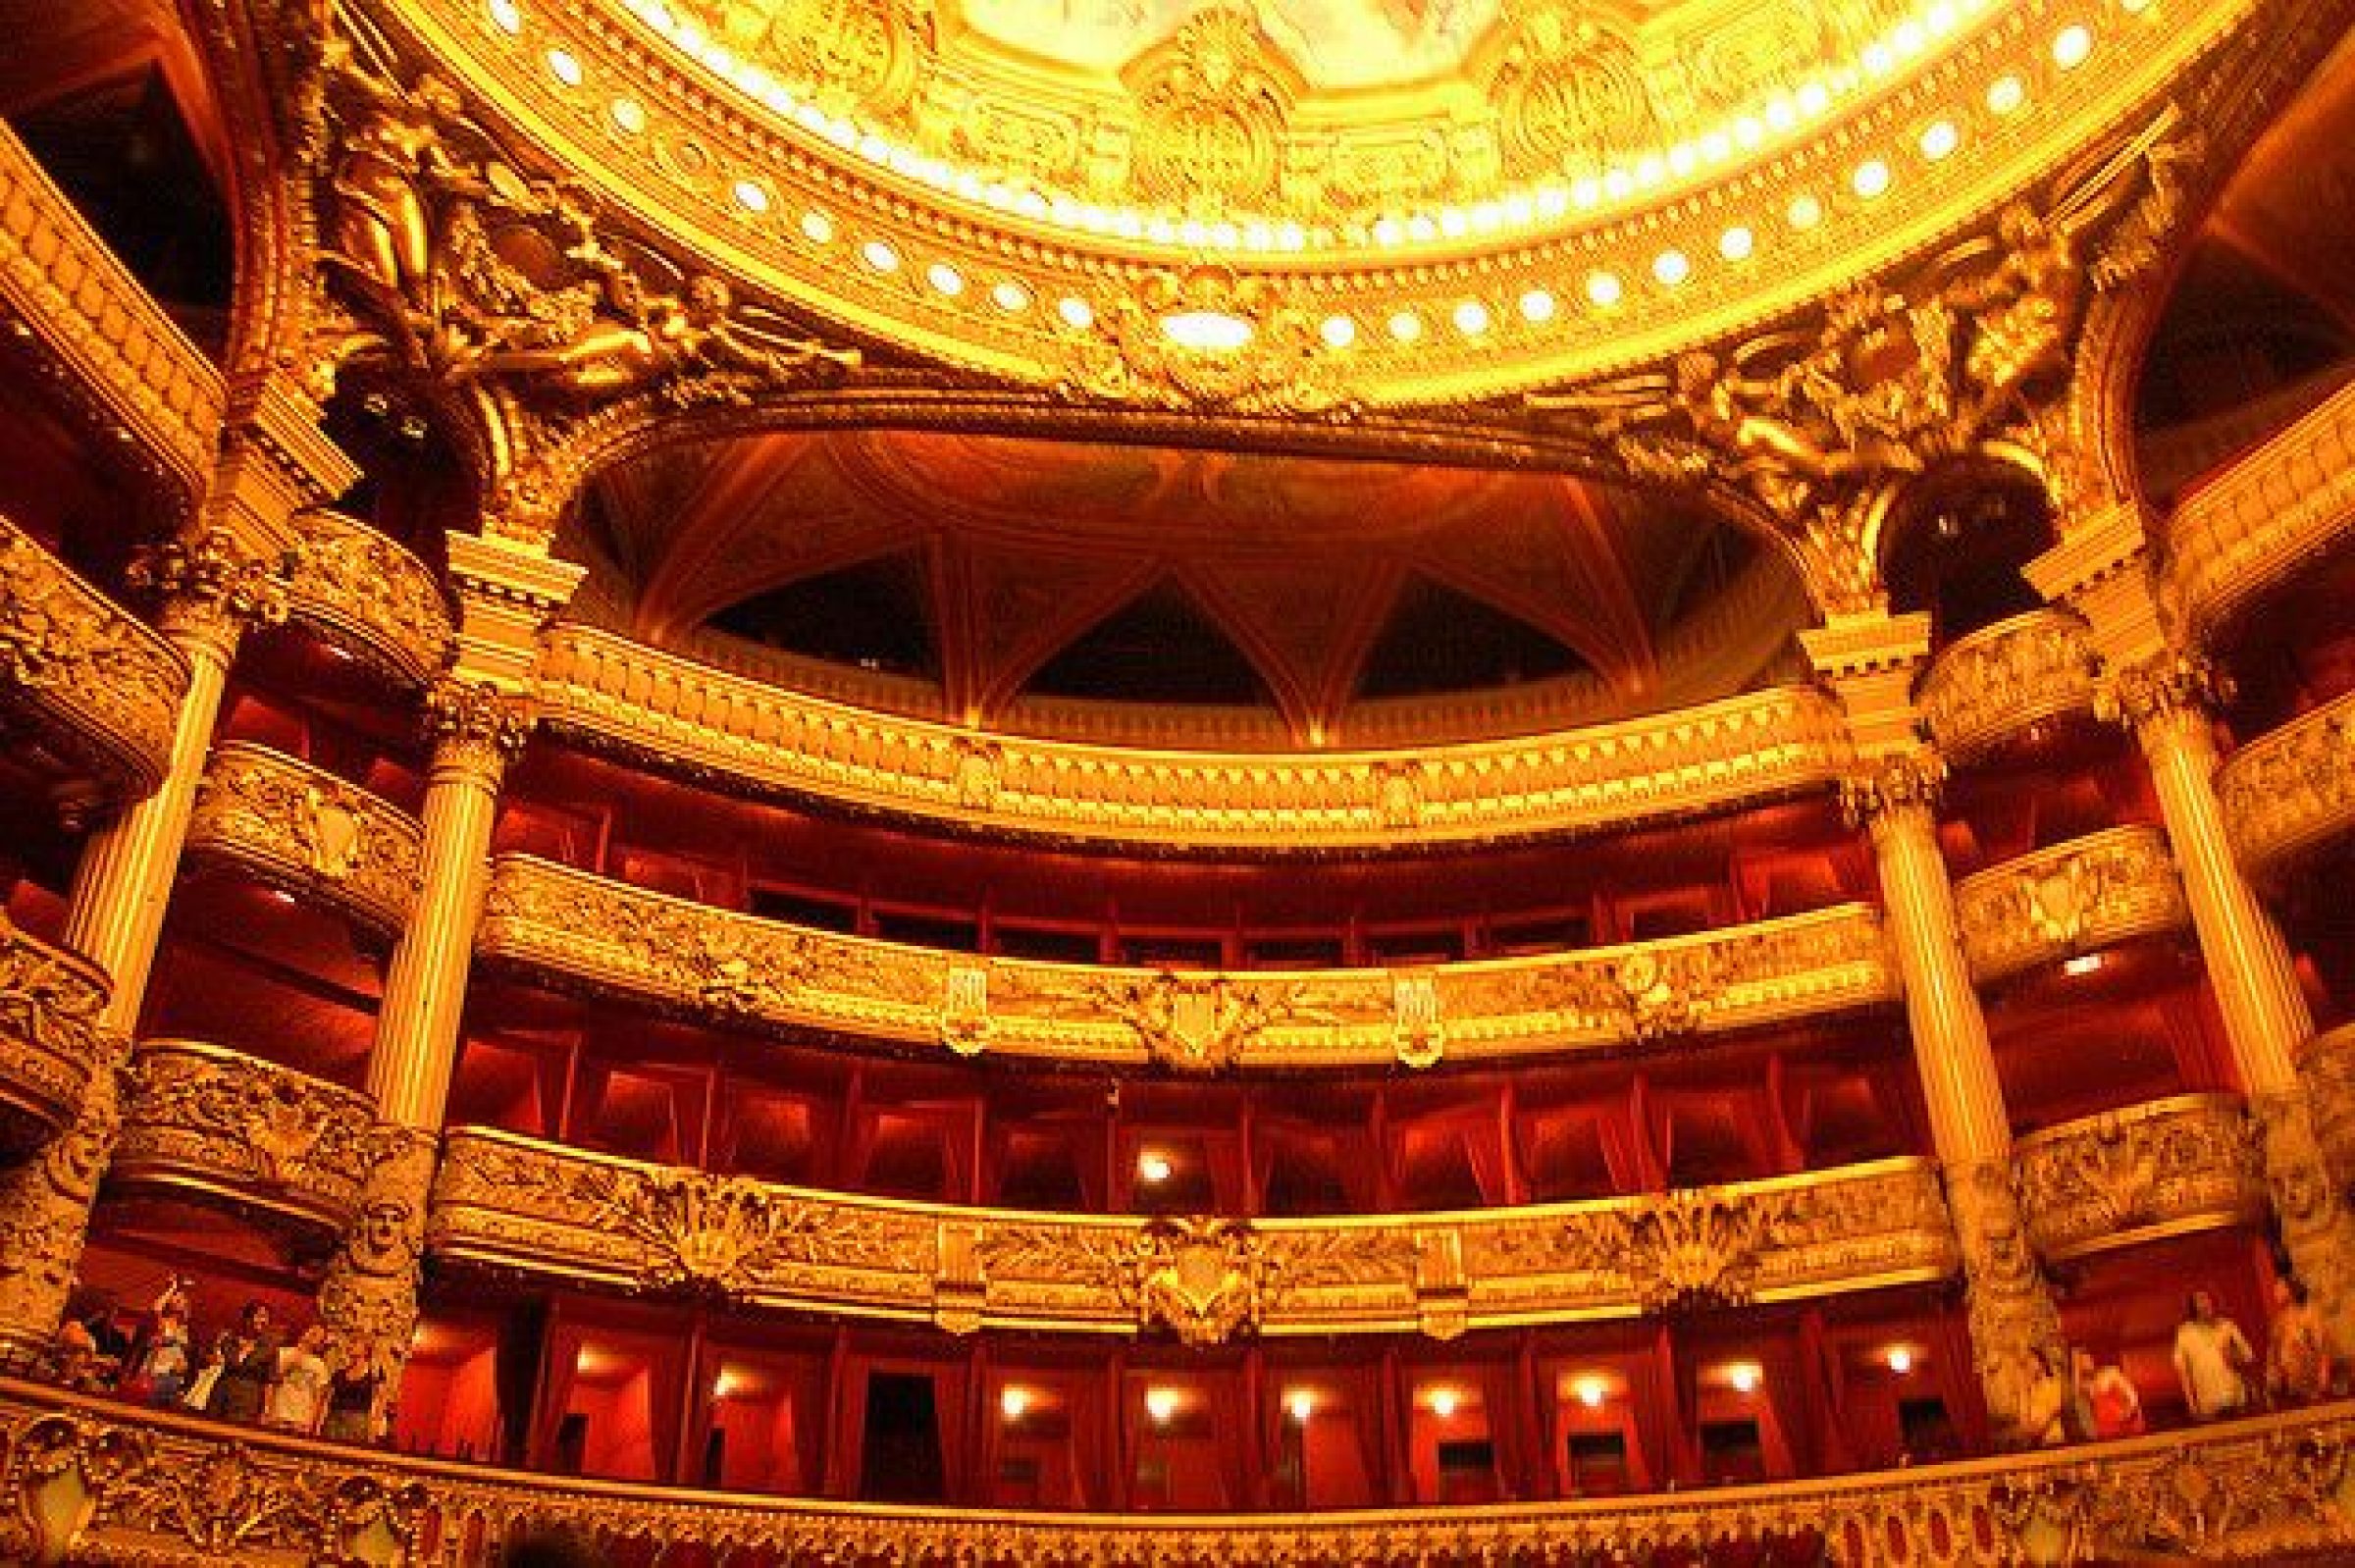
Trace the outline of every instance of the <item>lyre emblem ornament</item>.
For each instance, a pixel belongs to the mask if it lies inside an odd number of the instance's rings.
[[[646,1249],[640,1272],[644,1287],[741,1297],[753,1287],[758,1265],[775,1238],[776,1224],[770,1195],[756,1182],[741,1176],[722,1177],[693,1171],[651,1171],[619,1184],[608,1206],[620,1228]]]
[[[1124,1292],[1134,1301],[1143,1328],[1167,1327],[1187,1346],[1219,1345],[1256,1326],[1263,1309],[1269,1265],[1261,1254],[1256,1234],[1246,1223],[1222,1218],[1157,1221],[1140,1232],[1133,1245]]]
[[[344,803],[311,787],[306,789],[298,832],[310,868],[331,880],[342,880],[358,869],[365,858],[364,826],[360,815]]]
[[[1394,1057],[1402,1065],[1419,1071],[1436,1065],[1444,1053],[1445,1031],[1435,976],[1423,974],[1392,975],[1392,1032]]]
[[[941,1042],[957,1055],[968,1057],[979,1054],[986,1046],[993,1029],[990,1005],[988,968],[978,965],[953,964],[947,968],[939,1029]]]

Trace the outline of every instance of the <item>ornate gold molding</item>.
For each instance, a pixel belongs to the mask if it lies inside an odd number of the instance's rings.
[[[570,1150],[482,1128],[447,1133],[428,1239],[442,1258],[625,1289],[711,1294],[759,1306],[935,1322],[960,1333],[983,1327],[1173,1334],[1188,1343],[1216,1343],[1248,1331],[1270,1335],[1432,1332],[1639,1314],[1692,1299],[1777,1301],[1947,1277],[1958,1259],[1937,1182],[1925,1161],[1905,1159],[1659,1196],[1497,1210],[1321,1220],[1158,1221],[964,1208],[821,1192]]]
[[[595,1483],[342,1447],[5,1381],[0,1384],[0,1429],[9,1458],[0,1473],[0,1555],[17,1562],[136,1562],[152,1568],[214,1568],[234,1550],[273,1562],[421,1563],[430,1519],[436,1568],[496,1568],[508,1543],[529,1529],[562,1528],[588,1538],[645,1542],[658,1556],[839,1557],[894,1568],[979,1561],[997,1568],[1128,1568],[1177,1561],[1404,1565],[1451,1561],[1695,1557],[1762,1539],[1819,1541],[1842,1561],[2075,1562],[2160,1556],[2207,1562],[2253,1562],[2355,1550],[2355,1519],[2342,1500],[2355,1449],[2355,1409],[2335,1404],[2110,1442],[1827,1479],[1612,1499],[1335,1515],[1153,1518],[847,1504],[764,1495],[714,1496],[649,1485]]]
[[[1892,1000],[1898,987],[1875,914],[1857,905],[1644,944],[1405,970],[1350,969],[1192,973],[973,957],[819,931],[704,906],[515,854],[497,858],[477,939],[477,955],[533,976],[727,1022],[815,1027],[870,1038],[1065,1062],[1195,1071],[1359,1068],[1499,1059],[1655,1040],[1837,1013]]]
[[[87,585],[30,536],[0,518],[0,704],[10,728],[28,736],[78,787],[93,787],[103,799],[133,800],[152,793],[167,771],[176,716],[191,677],[184,657],[141,622]]]
[[[2355,1184],[2355,1024],[2343,1024],[2314,1035],[2300,1051],[2299,1071],[2310,1100],[2312,1121],[2318,1141],[2342,1191]]]
[[[427,694],[424,725],[434,748],[435,771],[450,768],[497,783],[528,744],[536,719],[531,703],[494,683],[448,674],[437,681]]]
[[[2185,928],[2190,914],[2162,829],[2128,824],[2028,854],[1969,876],[1955,886],[1957,928],[1975,981],[1992,982],[2035,967],[2136,937]]]
[[[288,586],[294,557],[290,550],[273,556],[228,526],[203,527],[139,549],[127,568],[127,580],[133,589],[151,596],[159,604],[158,620],[168,636],[212,647],[224,665],[234,656],[236,642],[246,628],[282,624],[288,617]]]
[[[107,1179],[110,1190],[136,1188],[197,1198],[313,1231],[340,1232],[357,1211],[376,1119],[365,1096],[238,1052],[189,1040],[155,1040],[142,1043],[133,1054],[121,1132]]]
[[[2238,864],[2254,876],[2269,878],[2286,873],[2293,864],[2355,825],[2355,696],[2348,694],[2244,745],[2218,769],[2215,787]]]
[[[1958,639],[1939,652],[1920,681],[1915,702],[1931,739],[1942,754],[1959,764],[1970,761],[2039,722],[2092,708],[2096,666],[2079,618],[2066,609],[2046,607],[2010,618]]]
[[[2261,600],[2286,585],[2302,565],[2340,546],[2355,523],[2355,385],[2351,385],[2201,486],[2179,505],[2166,527],[2166,581],[2187,626],[2205,640],[2217,639]]]
[[[428,687],[451,659],[454,634],[447,600],[436,576],[421,560],[377,531],[340,512],[322,508],[303,512],[293,520],[297,536],[288,589],[289,617],[316,630],[330,645],[349,653],[409,688]]]
[[[2059,1262],[2165,1236],[2250,1222],[2264,1215],[2268,1196],[2255,1139],[2237,1099],[2227,1095],[2196,1094],[2173,1097],[2044,1128],[2017,1140],[2014,1154],[2021,1207],[2030,1239],[2047,1262]]]
[[[1829,787],[1853,755],[1837,706],[1812,689],[1776,689],[1653,717],[1521,739],[1372,753],[1208,753],[1079,745],[994,734],[978,753],[970,731],[805,697],[584,627],[550,632],[536,687],[543,719],[552,730],[658,769],[749,791],[786,795],[990,831],[1140,846],[1294,852],[1340,848],[1373,850],[1591,832]]]
[[[271,883],[319,899],[380,933],[398,932],[405,924],[420,888],[422,836],[414,818],[373,795],[305,762],[252,742],[226,742],[217,747],[197,790],[186,838],[186,851],[242,865]]]
[[[107,977],[83,958],[39,940],[16,926],[0,911],[0,1148],[18,1153],[60,1133],[73,1120],[93,1071],[104,1058],[98,1020],[111,989]]]
[[[47,176],[13,131],[0,127],[0,313],[8,318],[7,330],[35,351],[39,368],[77,411],[162,493],[165,511],[192,514],[211,484],[225,400],[223,378],[177,327]]]

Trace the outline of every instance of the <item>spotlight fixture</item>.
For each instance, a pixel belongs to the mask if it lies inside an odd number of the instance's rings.
[[[1144,1397],[1145,1408],[1150,1418],[1158,1425],[1166,1425],[1173,1419],[1180,1404],[1180,1396],[1177,1389],[1166,1386],[1155,1386],[1147,1390]]]
[[[1432,1389],[1428,1395],[1429,1406],[1434,1414],[1441,1420],[1451,1419],[1458,1409],[1460,1397],[1456,1390],[1450,1387],[1441,1386]]]
[[[1736,1391],[1746,1395],[1755,1391],[1761,1380],[1761,1369],[1754,1363],[1744,1362],[1734,1364],[1726,1369],[1726,1376],[1729,1383]]]
[[[1168,1156],[1158,1151],[1148,1150],[1140,1154],[1137,1163],[1137,1173],[1140,1179],[1152,1185],[1168,1181],[1174,1173],[1174,1164]]]

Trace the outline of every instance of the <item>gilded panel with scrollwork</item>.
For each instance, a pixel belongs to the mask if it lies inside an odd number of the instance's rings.
[[[1935,744],[1950,760],[1963,762],[2039,722],[2092,708],[2096,668],[2081,620],[2070,611],[2047,606],[1970,633],[1941,650],[1922,679],[1916,703]]]
[[[296,517],[297,538],[288,584],[288,616],[318,628],[335,646],[345,649],[412,688],[430,685],[450,658],[452,631],[449,608],[439,581],[421,560],[374,529],[334,510],[316,509]]]
[[[2029,1237],[2048,1260],[2060,1261],[2163,1235],[2240,1223],[2265,1212],[2266,1190],[2257,1144],[2237,1100],[2222,1095],[2186,1095],[2116,1111],[2047,1128],[2019,1139],[2015,1151],[2016,1181]]]
[[[2155,827],[2128,824],[2023,856],[1961,881],[1954,890],[1959,932],[1974,978],[1983,982],[2003,978],[2027,968],[2131,938],[2184,927],[2190,918],[2179,879],[2162,830]]]
[[[367,792],[309,764],[257,744],[228,741],[217,748],[197,792],[186,843],[192,852],[244,865],[272,882],[318,896],[379,931],[398,931],[406,922],[421,881],[420,831],[413,817]]]
[[[2355,819],[2355,695],[2349,693],[2245,745],[2217,771],[2216,784],[2227,830],[2240,863],[2253,874],[2270,877],[2285,872],[2292,863],[2322,844],[2346,834]]]
[[[0,1146],[17,1149],[32,1146],[69,1125],[81,1102],[93,1064],[102,1059],[97,1020],[111,990],[108,978],[86,960],[21,930],[0,911]]]

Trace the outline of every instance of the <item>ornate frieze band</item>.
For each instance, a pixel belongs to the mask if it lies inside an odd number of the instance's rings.
[[[2257,1144],[2238,1099],[2227,1095],[2197,1094],[2173,1097],[2048,1127],[2018,1139],[2015,1157],[2020,1204],[2030,1238],[2043,1258],[2056,1262],[2174,1234],[2248,1222],[2264,1215],[2267,1200]]]
[[[537,692],[547,726],[653,766],[757,793],[775,793],[989,830],[1114,843],[1270,852],[1390,848],[1591,832],[1829,787],[1851,760],[1846,731],[1831,701],[1810,690],[1773,690],[1647,719],[1525,739],[1365,754],[1187,753],[1074,745],[970,731],[808,698],[583,627],[551,633]]]
[[[2129,824],[2031,853],[1968,877],[1955,886],[1958,930],[1975,981],[1988,982],[2136,937],[2185,928],[2190,918],[2179,880],[2162,829]]]
[[[2245,745],[2224,762],[2216,775],[2217,792],[2237,859],[2251,874],[2269,877],[2281,873],[2306,854],[2355,828],[2355,694],[2348,694]]]
[[[1946,1277],[1957,1265],[1945,1205],[1926,1161],[1904,1159],[1757,1182],[1536,1208],[1329,1220],[1145,1220],[958,1208],[819,1192],[566,1149],[471,1127],[448,1133],[430,1223],[429,1245],[443,1257],[612,1287],[702,1294],[757,1305],[935,1322],[959,1333],[989,1327],[1173,1335],[1186,1343],[1217,1343],[1237,1335],[1422,1332],[1444,1337],[1474,1327],[1631,1316],[1679,1303],[1776,1301]]]
[[[357,1212],[377,1120],[365,1095],[223,1047],[182,1039],[143,1042],[133,1056],[121,1134],[107,1177],[110,1190],[139,1189],[193,1197],[327,1234],[340,1233]]]
[[[392,933],[404,926],[421,883],[421,840],[415,819],[366,791],[300,760],[251,742],[226,742],[217,748],[198,790],[186,840],[189,853],[242,865],[272,883],[325,901],[374,930]]]
[[[166,770],[178,709],[190,680],[186,660],[152,630],[76,575],[30,535],[0,518],[0,703],[8,728],[29,736],[70,776],[87,780],[106,799],[132,800],[153,792]]]
[[[136,1562],[154,1568],[217,1568],[229,1542],[255,1562],[373,1562],[398,1568],[497,1568],[511,1542],[534,1530],[642,1544],[659,1559],[852,1560],[894,1568],[952,1562],[994,1568],[1148,1568],[1157,1563],[1294,1563],[1308,1568],[1469,1562],[1697,1559],[1760,1541],[1817,1541],[1833,1562],[2072,1562],[2154,1558],[2213,1562],[2318,1559],[2355,1549],[2355,1521],[2341,1500],[2355,1449],[2355,1410],[2335,1404],[2103,1443],[1835,1478],[1595,1500],[1357,1514],[1149,1517],[870,1506],[752,1494],[718,1497],[650,1485],[596,1483],[331,1445],[256,1429],[158,1413],[12,1381],[0,1383],[0,1554],[21,1562]]]
[[[104,1060],[97,1020],[110,993],[109,979],[87,960],[38,939],[15,925],[0,911],[0,1152],[27,1148],[64,1129],[74,1120],[94,1065]]]
[[[1894,1000],[1898,986],[1875,914],[1857,905],[1645,944],[1401,970],[1181,972],[988,958],[844,936],[707,907],[513,854],[497,859],[476,944],[479,956],[530,976],[725,1022],[816,1027],[887,1041],[936,1044],[967,1056],[982,1052],[1180,1071],[1434,1065],[1438,1060],[1488,1060],[1657,1040],[1835,1013]]]
[[[2197,488],[2176,509],[2166,530],[2168,579],[2188,624],[2202,636],[2214,637],[2269,594],[2283,588],[2302,565],[2342,545],[2355,525],[2355,384],[2350,384],[2272,440],[2235,459],[2218,478]]]
[[[448,603],[438,578],[422,561],[379,532],[340,512],[316,508],[293,519],[297,535],[288,588],[288,617],[313,628],[332,646],[346,651],[410,688],[428,687],[450,660],[453,635]]]
[[[212,478],[225,396],[221,377],[55,185],[13,131],[0,127],[0,309],[11,333],[36,349],[40,369],[121,455],[158,484],[167,509],[185,513],[202,497]]]
[[[2079,618],[2068,610],[2047,607],[2008,619],[1962,637],[1941,650],[1921,680],[1915,703],[1938,750],[1952,761],[1966,762],[2040,722],[2092,708],[2096,666]]]

